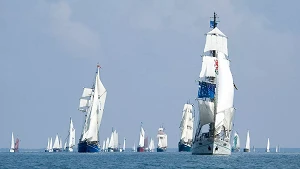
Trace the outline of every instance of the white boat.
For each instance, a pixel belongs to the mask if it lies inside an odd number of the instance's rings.
[[[13,148],[15,147],[14,143],[15,145],[14,140],[14,136],[12,131],[11,144],[9,153],[10,152],[15,152],[15,149]]]
[[[279,145],[277,145],[275,149],[275,152],[280,152],[279,147]]]
[[[103,152],[105,152],[106,146],[105,148],[106,144],[106,140],[103,140],[102,151]]]
[[[105,152],[108,152],[109,142],[110,142],[109,137],[107,137],[106,142],[105,148]]]
[[[268,137],[267,143],[266,152],[270,152],[270,142]]]
[[[132,151],[135,152],[136,152],[136,149],[135,142],[132,148]]]
[[[157,138],[158,140],[157,148],[157,152],[165,152],[167,149],[167,134],[165,132],[163,127],[160,127],[158,130]]]
[[[53,152],[61,152],[62,151],[61,146],[60,140],[58,134],[57,134],[55,138],[55,140],[53,146]]]
[[[66,151],[69,152],[73,152],[73,149],[75,145],[75,129],[73,123],[72,118],[70,118],[69,130],[68,135],[68,140],[66,145],[65,146]]]
[[[50,139],[49,149],[48,152],[53,152],[53,145],[51,144],[53,144],[52,140],[52,136]]]
[[[110,139],[108,148],[108,152],[117,152],[121,150],[119,150],[118,137],[118,132],[117,134],[116,130],[113,130],[111,134],[111,138]]]
[[[149,152],[154,152],[155,147],[154,142],[154,141],[151,137],[149,145]]]
[[[123,147],[123,148],[119,150],[122,152],[124,152],[126,147],[126,138],[124,136]]]
[[[182,118],[180,126],[181,135],[180,140],[178,144],[178,148],[179,152],[186,151],[186,152],[190,152],[191,151],[193,135],[194,116],[193,113],[193,105],[188,103],[184,105],[183,111]]]
[[[140,129],[139,139],[139,143],[137,148],[137,152],[144,152],[145,150],[145,144],[144,146],[145,140],[145,132],[142,126],[142,122],[141,124]]]
[[[250,135],[249,130],[247,131],[246,144],[244,150],[244,152],[250,152]]]
[[[197,100],[199,109],[199,121],[197,125],[197,129],[193,141],[192,154],[197,155],[231,155],[231,143],[230,139],[231,137],[232,125],[235,109],[233,106],[234,94],[234,88],[236,88],[233,82],[233,79],[230,68],[230,62],[228,59],[227,36],[217,28],[216,14],[214,12],[214,19],[211,23],[212,30],[206,34],[206,41],[204,49],[204,55],[202,58],[202,66],[198,82],[199,82],[199,87]]]
[[[50,138],[48,138],[48,141],[47,146],[45,150],[45,152],[49,152],[50,146]]]
[[[101,123],[105,104],[107,92],[105,88],[100,79],[100,67],[101,66],[97,65],[97,70],[95,78],[95,80],[92,87],[90,88],[85,88],[84,87],[82,96],[80,99],[79,110],[87,114],[85,116],[85,121],[79,141],[78,146],[78,152],[100,152],[101,148],[99,140],[99,130]]]
[[[240,150],[240,140],[239,136],[237,132],[234,133],[232,148],[232,152],[239,152]]]

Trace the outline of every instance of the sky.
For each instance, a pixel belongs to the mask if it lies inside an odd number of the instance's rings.
[[[296,0],[279,1],[269,0],[212,0],[208,1],[200,0],[118,0],[110,1],[86,0],[0,0],[0,101],[1,105],[0,120],[0,148],[9,148],[11,139],[11,132],[21,140],[20,148],[46,148],[48,137],[54,137],[58,132],[63,141],[68,135],[69,118],[72,117],[76,130],[76,144],[83,128],[84,114],[77,110],[83,87],[91,87],[98,62],[101,66],[101,79],[107,90],[107,99],[100,129],[100,141],[110,136],[112,126],[119,132],[119,143],[126,136],[128,148],[138,144],[140,125],[142,121],[147,136],[156,139],[157,130],[162,124],[166,129],[169,147],[176,148],[179,140],[179,127],[183,106],[188,100],[196,105],[197,85],[195,81],[199,76],[206,33],[210,30],[209,21],[215,10],[220,20],[218,27],[228,38],[229,55],[234,82],[238,88],[235,92],[234,104],[236,111],[233,128],[240,134],[241,146],[245,147],[246,131],[250,129],[251,146],[266,147],[268,137],[272,148],[278,144],[282,147],[299,147],[300,135],[297,131],[300,116],[297,104],[299,92],[296,87],[300,81],[297,68],[300,60],[295,48],[299,49],[300,27],[296,13],[299,9],[300,2]]]

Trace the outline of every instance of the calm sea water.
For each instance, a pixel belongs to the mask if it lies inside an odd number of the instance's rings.
[[[51,168],[103,168],[107,169],[114,168],[112,169],[121,168],[137,168],[141,169],[148,168],[165,168],[163,169],[172,168],[249,168],[253,169],[260,168],[268,168],[272,169],[277,168],[282,168],[284,169],[291,168],[295,169],[300,167],[300,151],[295,149],[285,150],[285,152],[275,153],[264,153],[263,150],[258,150],[261,152],[241,153],[234,153],[230,156],[207,156],[191,155],[191,153],[180,153],[173,150],[174,151],[161,153],[153,152],[155,153],[138,153],[134,152],[112,153],[95,153],[87,154],[89,153],[80,154],[76,152],[72,153],[48,153],[42,152],[42,150],[34,152],[30,151],[16,153],[0,152],[0,168],[12,169],[13,168],[22,168],[26,169],[39,168],[44,169]]]

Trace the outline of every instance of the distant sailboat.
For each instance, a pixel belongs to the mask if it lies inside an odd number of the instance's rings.
[[[250,138],[249,129],[247,132],[246,145],[244,149],[244,152],[250,152]]]
[[[68,136],[68,141],[65,146],[66,151],[71,152],[73,152],[73,149],[75,145],[75,129],[73,123],[72,118],[70,118],[70,122]]]
[[[105,152],[106,146],[105,148],[106,144],[106,140],[103,140],[102,151],[103,152]]]
[[[53,146],[53,152],[61,152],[62,151],[61,146],[60,140],[58,135],[57,133]]]
[[[108,152],[109,142],[110,142],[109,137],[107,137],[105,145],[105,152]]]
[[[139,139],[139,143],[137,148],[137,152],[144,152],[144,147],[145,149],[144,145],[145,146],[144,144],[145,132],[142,126],[142,122],[141,124],[140,131]]]
[[[53,145],[51,144],[53,144],[52,140],[52,136],[50,139],[49,148],[48,152],[53,152]]]
[[[275,149],[276,154],[278,151],[278,144]]]
[[[255,147],[253,146],[252,150],[253,148],[253,152],[255,152]]]
[[[50,139],[48,137],[47,149],[46,147],[45,152],[49,152],[50,146]]]
[[[132,151],[135,152],[136,152],[136,149],[135,142],[132,148]]]
[[[78,152],[97,152],[101,151],[100,147],[101,148],[99,140],[98,141],[99,135],[99,129],[102,119],[107,92],[100,79],[100,67],[101,66],[97,65],[97,71],[94,83],[92,87],[93,88],[85,88],[84,87],[82,96],[80,100],[79,110],[85,113],[86,113],[85,118],[85,122],[83,127],[81,136],[79,140],[78,147]]]
[[[191,151],[193,135],[194,116],[193,113],[193,105],[188,103],[184,105],[183,111],[182,118],[180,126],[181,134],[180,140],[178,144],[178,151],[180,152],[182,151],[189,152]]]
[[[240,150],[240,140],[239,136],[237,132],[235,132],[234,135],[232,147],[232,152],[239,152]]]
[[[158,137],[157,152],[165,152],[167,149],[167,135],[164,131],[164,128],[162,127],[161,126],[158,130],[157,139]]]
[[[154,141],[151,137],[149,145],[149,152],[154,152],[155,147],[154,142]]]
[[[14,136],[12,131],[12,134],[11,141],[10,152],[15,152],[14,149]]]
[[[266,152],[270,152],[270,142],[268,137],[267,143]]]
[[[122,153],[123,151],[124,153],[125,149],[126,144],[125,146],[126,143],[126,138],[125,137],[123,143],[123,147],[124,148],[120,149]]]
[[[234,90],[235,86],[233,82],[233,77],[231,72],[227,44],[228,38],[217,26],[216,13],[214,13],[213,21],[210,22],[213,29],[206,34],[206,41],[202,58],[202,66],[198,82],[198,95],[197,99],[199,110],[199,120],[197,126],[198,126],[193,140],[192,154],[197,155],[231,155],[231,140],[232,122],[234,117],[235,109],[233,106],[234,98]]]
[[[148,142],[148,137],[145,137],[144,142],[144,151],[147,152],[149,151]]]
[[[117,152],[119,151],[118,142],[118,132],[117,134],[116,130],[113,129],[111,135],[108,147],[108,152]]]

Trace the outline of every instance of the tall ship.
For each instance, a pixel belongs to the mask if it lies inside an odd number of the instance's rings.
[[[244,150],[244,152],[250,152],[250,135],[249,130],[247,131],[246,144]]]
[[[97,152],[101,151],[101,148],[99,138],[99,128],[101,123],[107,92],[100,79],[100,67],[101,66],[97,65],[97,70],[94,83],[93,84],[91,88],[83,88],[83,91],[82,96],[80,99],[79,109],[80,111],[85,113],[85,120],[81,135],[79,140],[78,147],[78,152]]]
[[[165,152],[167,149],[167,134],[165,132],[163,127],[160,127],[158,130],[157,139],[158,137],[157,152]]]
[[[17,138],[15,142],[13,133],[12,131],[12,135],[11,142],[10,151],[8,152],[19,152],[19,139]]]
[[[144,152],[145,150],[144,151],[145,147],[144,143],[145,139],[144,141],[145,137],[145,132],[142,126],[142,122],[141,124],[139,138],[139,143],[137,148],[137,152]]]
[[[184,152],[189,152],[191,151],[193,135],[193,125],[194,121],[193,106],[193,105],[188,103],[184,105],[183,111],[182,118],[180,126],[181,135],[180,140],[178,144],[178,148],[179,152],[186,151]]]
[[[75,130],[72,119],[70,117],[70,122],[68,135],[68,139],[64,147],[67,152],[73,152],[73,149],[75,145]]]
[[[240,150],[240,140],[239,136],[237,132],[234,133],[232,148],[232,152],[239,152]]]
[[[211,30],[206,35],[206,41],[202,58],[202,67],[198,82],[199,86],[197,99],[199,110],[199,119],[196,132],[194,137],[192,149],[192,154],[197,155],[231,155],[231,143],[230,139],[231,137],[232,125],[235,109],[233,106],[234,94],[234,88],[236,88],[233,82],[232,74],[230,68],[230,62],[228,59],[227,36],[218,29],[216,21],[217,17],[215,12],[213,19],[210,23]]]

